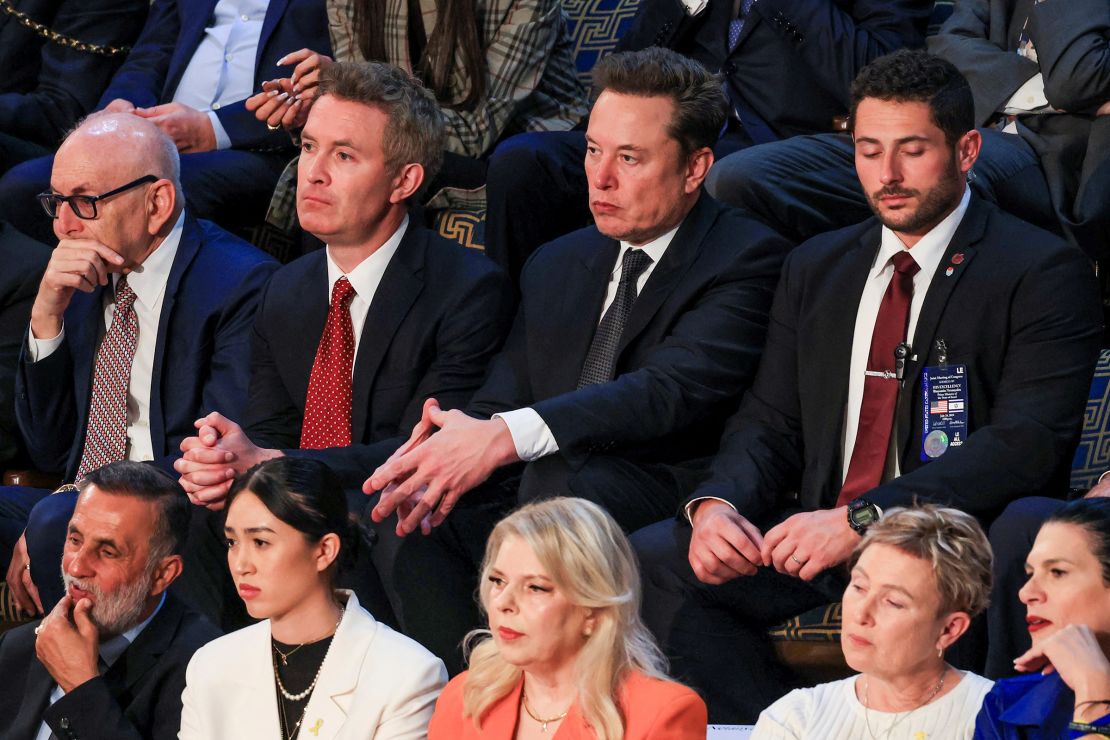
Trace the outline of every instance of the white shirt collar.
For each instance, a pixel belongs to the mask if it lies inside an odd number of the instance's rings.
[[[407,213],[399,227],[382,246],[356,266],[350,273],[345,273],[348,280],[358,296],[369,302],[373,297],[388,265],[399,247],[409,224],[409,217]],[[330,246],[325,248],[328,274],[328,292],[329,300],[336,281],[345,274],[333,259]]]
[[[127,277],[128,284],[135,294],[137,299],[146,309],[151,310],[156,306],[167,285],[170,272],[182,237],[185,218],[185,213],[183,209],[171,231],[162,242],[143,262],[140,270],[132,271]],[[118,280],[117,274],[113,287]]]
[[[930,281],[965,214],[970,202],[970,189],[965,187],[960,203],[949,215],[928,232],[909,250],[920,269],[919,274]],[[881,244],[869,275],[873,280],[890,264],[890,259],[894,254],[907,248],[896,234],[884,225],[881,230]]]
[[[615,268],[619,271],[621,267],[624,253],[630,249],[637,248],[642,250],[653,260],[652,264],[657,265],[663,255],[677,232],[681,226],[681,222],[676,227],[645,244],[637,247],[625,241],[620,241],[620,250]]]

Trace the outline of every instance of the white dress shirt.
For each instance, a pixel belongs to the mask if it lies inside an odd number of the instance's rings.
[[[518,456],[522,461],[532,461],[559,451],[559,446],[548,426],[534,409],[527,407],[492,416],[502,419],[508,427]],[[629,249],[638,248],[643,250],[652,260],[636,281],[637,295],[641,293],[649,277],[659,262],[681,225],[637,248],[627,242],[620,242],[620,249],[610,276],[602,309],[597,321],[599,323],[615,299],[621,276],[624,255]]]
[[[246,99],[254,92],[254,71],[256,55],[269,0],[220,0],[215,7],[212,20],[184,72],[173,96],[173,100],[208,114],[215,133],[219,150],[231,147],[230,139],[214,111],[223,106]]]
[[[98,650],[100,659],[105,664],[101,673],[106,672],[135,640],[138,636],[149,624],[158,613],[164,604],[166,596],[164,592],[156,608],[146,620],[122,634],[111,638],[99,644]],[[34,740],[49,740],[53,737],[49,725],[43,720]],[[56,683],[49,697],[49,706],[51,706],[64,696],[65,692]]]
[[[326,257],[328,277],[328,292],[326,298],[330,307],[332,290],[339,278],[345,275],[356,293],[349,306],[354,336],[354,352],[357,359],[359,344],[369,308],[389,264],[397,250],[409,224],[409,218],[407,214],[401,224],[389,239],[376,251],[357,265],[351,272],[345,274],[333,259],[330,246],[326,248]],[[352,364],[352,376],[354,371],[354,364]]]
[[[846,477],[857,434],[865,381],[865,374],[874,328],[881,302],[894,273],[892,258],[895,253],[907,248],[891,230],[884,226],[881,230],[881,243],[861,295],[856,317],[849,371],[849,381],[842,452],[842,481]],[[967,187],[957,208],[908,250],[920,268],[913,279],[914,291],[910,306],[906,342],[912,346],[911,357],[928,355],[929,347],[913,347],[913,341],[917,320],[926,294],[946,250],[969,205],[971,191]],[[899,473],[897,455],[890,455],[886,478],[897,477]]]
[[[127,399],[127,459],[140,462],[152,460],[154,456],[150,430],[150,405],[153,369],[161,310],[170,271],[180,243],[185,218],[184,209],[168,236],[146,259],[139,269],[127,275],[127,281],[136,296],[134,308],[138,322],[139,331],[131,369]],[[29,331],[29,350],[31,361],[36,362],[49,356],[61,345],[65,335],[64,322],[61,331],[53,339],[38,339]],[[114,314],[114,291],[120,275],[112,274],[112,290],[103,290],[103,323],[106,331],[110,328]]]

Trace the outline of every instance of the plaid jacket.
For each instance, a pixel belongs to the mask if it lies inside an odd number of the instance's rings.
[[[488,82],[485,98],[471,110],[442,109],[448,128],[447,150],[470,157],[481,157],[501,139],[519,132],[569,130],[587,113],[586,92],[576,73],[573,49],[561,0],[479,0],[477,11],[481,45],[487,50]],[[365,61],[352,31],[355,0],[328,0],[327,8],[333,52],[337,61]],[[388,62],[413,72],[408,43],[408,0],[387,0],[385,39]],[[267,220],[281,227],[289,227],[295,217],[296,161],[287,167],[278,184]],[[447,187],[429,199],[430,208],[461,207],[476,209],[484,208],[484,188],[469,192]],[[419,0],[425,31],[430,35],[437,19],[435,0]],[[466,88],[462,69],[457,65],[451,87],[452,97],[461,98]]]

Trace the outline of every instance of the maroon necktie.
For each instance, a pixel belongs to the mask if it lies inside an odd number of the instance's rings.
[[[329,312],[310,375],[300,445],[301,449],[317,449],[351,445],[352,370],[354,359],[354,333],[349,307],[356,293],[346,277],[340,277],[333,286]]]
[[[884,295],[876,319],[868,359],[857,434],[846,478],[837,500],[837,506],[842,506],[878,485],[881,481],[887,458],[899,387],[895,371],[895,349],[906,339],[910,306],[913,294],[913,278],[920,268],[908,251],[902,250],[891,256],[895,271]]]
[[[97,351],[84,447],[76,478],[77,482],[82,481],[89,472],[110,463],[127,459],[127,401],[131,369],[136,349],[139,329],[134,306],[136,295],[127,283],[127,276],[121,276],[116,285],[112,321]]]

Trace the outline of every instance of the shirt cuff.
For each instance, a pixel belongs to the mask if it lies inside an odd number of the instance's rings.
[[[57,336],[50,339],[39,339],[35,337],[32,331],[28,328],[28,346],[31,363],[37,362],[50,356],[62,344],[65,335],[64,322]]]
[[[524,408],[493,415],[493,419],[502,419],[508,428],[518,456],[522,461],[529,462],[559,452],[559,446],[549,428],[538,413],[530,407]]]
[[[219,150],[231,149],[231,142],[230,138],[218,117],[215,111],[206,111],[214,131],[218,151]]]
[[[694,508],[704,502],[710,500],[719,501],[726,504],[736,511],[736,507],[730,502],[722,498],[709,496],[694,499],[686,503],[684,510],[686,520],[692,525],[692,515]]]
[[[1008,115],[1017,115],[1034,111],[1049,106],[1045,95],[1043,75],[1038,73],[1025,82],[1010,98],[1006,103],[1002,112]]]

